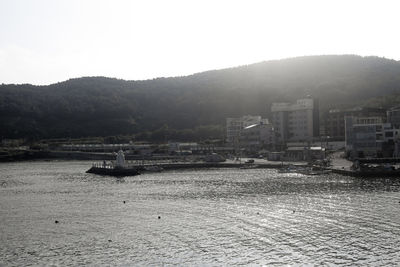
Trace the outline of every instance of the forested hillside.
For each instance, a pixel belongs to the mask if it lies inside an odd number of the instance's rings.
[[[233,68],[205,72],[183,77],[163,78],[141,81],[130,81],[101,77],[89,77],[73,79],[48,86],[18,85],[0,85],[0,138],[16,138],[23,137],[35,139],[61,137],[106,136],[122,134],[140,134],[141,138],[146,139],[153,133],[153,139],[167,139],[172,134],[174,138],[190,139],[194,130],[202,138],[212,135],[214,137],[222,135],[226,117],[239,116],[247,114],[259,114],[268,118],[271,103],[278,101],[289,101],[309,95],[319,98],[322,111],[335,107],[342,107],[363,104],[385,106],[396,104],[400,97],[400,62],[374,57],[347,56],[312,56],[265,62]]]

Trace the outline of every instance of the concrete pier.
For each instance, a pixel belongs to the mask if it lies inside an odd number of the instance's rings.
[[[148,167],[153,167],[155,166],[160,167],[164,170],[194,169],[221,168],[231,168],[254,169],[259,169],[284,168],[290,165],[301,166],[306,166],[306,163],[302,163],[296,162],[295,164],[286,162],[274,162],[263,160],[257,160],[253,163],[247,163],[244,161],[235,161],[229,160],[225,162],[183,162],[161,161],[142,161],[128,162],[125,168],[125,173],[129,175],[129,170],[132,170],[141,172],[145,172]],[[92,171],[91,170],[94,169],[98,172],[99,169],[104,169],[104,173],[101,174],[112,173],[114,166],[107,163],[98,163],[93,165],[92,169],[88,171],[88,172],[97,173]],[[119,171],[118,174],[124,174],[124,172]]]

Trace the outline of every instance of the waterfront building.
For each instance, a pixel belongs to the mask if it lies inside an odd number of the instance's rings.
[[[263,148],[271,148],[274,143],[274,130],[272,124],[259,123],[261,124],[254,124],[246,127],[242,130],[240,138],[240,145],[244,148],[249,151],[253,151],[255,152]]]
[[[345,116],[364,117],[372,117],[372,116],[384,118],[386,117],[386,110],[379,108],[373,108],[357,107],[350,109],[332,109],[327,112],[324,116],[323,120],[324,124],[321,128],[325,129],[324,130],[323,136],[329,136],[332,140],[345,141],[345,119],[344,121]]]
[[[239,142],[240,137],[243,129],[251,125],[259,124],[263,123],[264,124],[268,124],[268,119],[262,119],[261,116],[253,116],[247,115],[237,118],[227,118],[226,121],[226,126],[227,140],[226,138],[227,143],[234,144],[235,142]]]
[[[388,110],[387,111],[386,116],[387,114],[387,122],[391,123],[393,127],[398,128],[400,128],[400,106],[396,106],[398,107],[394,107]]]
[[[23,139],[2,139],[1,138],[0,147],[19,147],[27,140]]]
[[[192,151],[198,148],[198,144],[197,143],[189,142],[168,142],[169,149],[169,153],[172,154],[172,153],[177,154],[192,154]]]
[[[193,142],[169,142],[168,145],[168,153],[170,154],[181,155],[189,155],[210,154],[215,153],[227,155],[225,154],[233,154],[234,152],[234,147],[224,146],[218,146],[211,144],[201,144]]]
[[[304,161],[323,160],[325,157],[325,148],[324,148],[320,146],[302,146],[294,147],[296,146],[292,146],[287,148],[284,155],[284,159],[290,161]]]
[[[151,155],[155,148],[150,144],[142,144],[124,143],[122,144],[63,144],[58,147],[57,146],[57,150],[62,151],[70,151],[93,152],[105,152],[103,153],[118,152],[120,149],[130,154]]]
[[[289,141],[295,142],[296,141],[310,141],[314,138],[319,136],[319,107],[318,100],[308,97],[308,98],[296,100],[296,103],[273,103],[271,107],[272,117],[272,123],[277,136],[277,143],[284,146]]]
[[[391,123],[385,123],[382,117],[365,117],[345,116],[345,140],[346,146],[345,146],[347,155],[353,158],[375,157],[397,157],[398,153],[398,143],[400,130],[392,125]]]

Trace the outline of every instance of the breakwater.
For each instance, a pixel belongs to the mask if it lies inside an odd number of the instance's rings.
[[[285,168],[289,166],[303,167],[307,165],[306,163],[298,163],[294,164],[286,162],[278,162],[280,163],[264,161],[263,163],[245,163],[232,161],[224,162],[181,162],[165,161],[149,160],[147,161],[134,161],[128,162],[126,168],[130,168],[134,169],[143,170],[149,167],[153,167],[155,166],[160,167],[165,170],[190,169],[196,169],[219,168],[231,168],[254,169],[273,169]],[[104,166],[104,163],[96,163],[92,166],[100,168]],[[106,168],[114,167],[107,163]]]
[[[125,167],[119,167],[104,161],[103,163],[94,163],[87,173],[92,173],[101,175],[120,176],[132,176],[137,175],[143,172],[158,172],[162,170],[198,169],[227,168],[252,169],[270,169],[285,168],[290,164],[276,163],[271,163],[271,162],[260,164],[234,162],[182,162],[160,161],[156,161],[142,161],[140,164],[138,160],[134,163],[127,163]],[[303,166],[306,164],[299,164],[295,166]]]
[[[161,167],[166,170],[183,169],[191,169],[214,168],[281,168],[286,166],[289,164],[275,163],[253,164],[242,163],[226,162],[212,163],[214,162],[191,162],[187,163],[184,162],[180,163],[164,163],[156,164],[156,165]],[[153,164],[145,164],[143,165],[138,165],[140,166],[147,167],[145,166],[150,166]]]

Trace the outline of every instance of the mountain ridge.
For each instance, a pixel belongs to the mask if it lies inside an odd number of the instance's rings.
[[[48,85],[12,84],[0,85],[0,137],[5,138],[29,137],[35,138],[97,136],[125,134],[140,134],[144,132],[152,132],[164,127],[177,130],[192,129],[205,126],[224,126],[225,118],[250,114],[268,117],[271,102],[291,101],[309,95],[320,99],[322,113],[331,108],[368,104],[379,97],[381,106],[400,95],[400,63],[394,60],[377,57],[364,57],[353,55],[327,55],[325,56],[308,56],[262,62],[218,70],[212,70],[179,77],[163,77],[147,80],[126,80],[100,76],[75,78]],[[384,100],[386,96],[394,96],[390,99]]]

